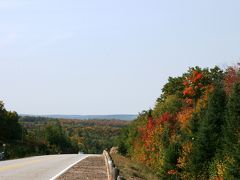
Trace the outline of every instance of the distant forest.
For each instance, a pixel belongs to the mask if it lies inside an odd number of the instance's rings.
[[[137,117],[137,115],[125,114],[116,114],[114,115],[40,115],[40,117],[50,118],[59,119],[71,119],[88,120],[126,120],[130,121],[136,119]],[[35,115],[36,116],[26,114],[22,114],[19,116],[25,116],[38,117]]]
[[[157,100],[153,109],[143,111],[129,126],[122,131],[119,142],[119,149],[122,154],[126,155],[139,162],[145,164],[153,169],[160,179],[222,179],[240,179],[240,65],[229,67],[224,70],[218,67],[210,68],[203,68],[197,67],[191,68],[181,76],[177,77],[170,77],[167,83],[163,87],[161,96]]]
[[[114,120],[79,120],[61,119],[57,119],[42,117],[19,116],[16,112],[7,111],[4,107],[3,102],[0,102],[0,152],[4,152],[4,158],[9,159],[37,155],[65,153],[79,153],[77,152],[86,153],[102,153],[104,149],[108,149],[115,145],[116,145],[116,140],[120,133],[120,129],[128,124],[128,121]],[[5,144],[5,147],[2,145]]]

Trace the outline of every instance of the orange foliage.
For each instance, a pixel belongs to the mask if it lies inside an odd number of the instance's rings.
[[[193,105],[193,99],[187,98],[185,98],[185,102],[189,105]]]
[[[187,167],[190,161],[190,156],[192,152],[193,140],[184,141],[187,139],[181,134],[186,134],[189,138],[193,133],[189,122],[194,114],[201,112],[201,110],[207,106],[210,93],[214,91],[215,85],[214,79],[215,81],[216,72],[211,70],[209,71],[206,69],[202,70],[199,68],[191,68],[188,74],[183,76],[184,80],[183,82],[184,88],[182,92],[184,96],[181,100],[183,106],[180,112],[173,114],[167,112],[162,114],[159,118],[148,117],[148,122],[139,129],[140,137],[137,142],[134,143],[134,151],[136,151],[135,157],[137,156],[140,161],[145,163],[155,170],[162,170],[165,164],[166,152],[167,149],[165,148],[166,142],[169,144],[176,142],[180,142],[181,153],[177,154],[177,164],[174,160],[174,165],[167,169],[164,174],[170,175],[181,176],[181,179],[190,179],[191,177]],[[240,64],[239,67],[231,67],[227,69],[224,81],[224,84],[227,94],[231,93],[233,84],[236,82],[240,82]],[[225,170],[225,164],[220,161],[216,163],[217,174],[213,178],[221,180]]]
[[[182,108],[182,112],[181,110],[177,115],[177,119],[180,123],[181,128],[187,127],[186,126],[187,124],[190,119],[191,119],[193,111],[194,111],[194,109],[190,107],[188,107],[183,109]]]
[[[175,116],[167,112],[163,114],[162,115],[159,119],[154,119],[151,117],[148,118],[148,122],[147,122],[146,126],[139,129],[141,136],[142,141],[143,141],[145,146],[147,150],[153,151],[156,149],[152,147],[153,145],[153,143],[154,135],[160,133],[157,131],[156,133],[156,130],[159,130],[164,123],[168,122],[171,129],[173,129],[175,125],[176,121],[176,120]]]
[[[181,157],[178,158],[177,168],[178,167],[182,169],[186,168],[186,163],[188,159],[190,152],[191,154],[192,148],[192,141],[191,143],[190,141],[182,145],[182,150]]]
[[[141,135],[140,137],[140,141],[134,143],[134,149],[139,152],[136,152],[138,153],[134,155],[139,161],[143,162],[152,167],[159,166],[161,166],[163,160],[162,151],[162,143],[160,138],[164,130],[165,123],[169,128],[170,126],[170,132],[169,137],[170,139],[172,135],[173,137],[175,132],[176,117],[170,113],[166,112],[161,117],[157,119],[154,119],[150,116],[147,123],[144,127],[139,128],[139,131]],[[142,148],[141,146],[142,143]]]
[[[214,87],[213,85],[209,85],[204,89],[206,89],[204,93],[201,97],[202,98],[198,99],[197,104],[196,102],[195,112],[200,112],[201,109],[206,107],[208,99],[210,93],[213,92],[214,88]]]
[[[166,122],[175,123],[175,119],[176,120],[174,115],[171,114],[167,112],[163,114],[162,114],[158,122],[160,122],[160,124],[162,124]]]
[[[139,130],[141,134],[141,138],[144,143],[144,146],[149,150],[151,150],[152,138],[154,131],[154,127],[155,129],[156,124],[155,120],[151,117],[150,118],[149,116],[148,121],[146,125],[146,127],[143,127],[139,129]]]
[[[173,170],[169,170],[167,173],[167,174],[172,175],[174,175],[178,172],[176,170],[172,169]]]
[[[199,96],[201,92],[204,88],[204,86],[202,82],[204,77],[203,73],[197,70],[193,69],[191,73],[187,78],[186,76],[185,82],[184,80],[183,84],[185,87],[184,92],[183,90],[183,95],[188,98],[188,102],[190,102],[189,99],[195,99]]]
[[[190,87],[186,87],[183,92],[183,95],[185,96],[189,95],[187,96],[194,96],[195,95],[195,91],[194,91],[193,87],[189,86]]]

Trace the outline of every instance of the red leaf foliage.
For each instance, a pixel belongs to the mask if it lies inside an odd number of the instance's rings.
[[[240,82],[239,71],[240,67],[239,66],[235,66],[233,67],[229,67],[226,72],[225,79],[224,77],[224,82],[225,90],[228,95],[231,94],[233,86],[234,83],[239,82]]]
[[[183,84],[185,87],[184,91],[183,89],[183,94],[188,100],[187,102],[191,102],[193,101],[189,101],[191,99],[195,99],[199,97],[204,89],[203,80],[204,82],[204,74],[200,70],[192,69],[191,73],[187,76],[183,83]]]

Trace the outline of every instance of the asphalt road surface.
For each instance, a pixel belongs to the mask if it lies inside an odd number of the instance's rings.
[[[56,155],[38,156],[27,158],[12,160],[4,161],[0,161],[0,179],[3,180],[48,180],[54,177],[58,174],[60,173],[70,166],[84,158],[88,157],[88,155],[80,154],[70,154],[66,155]]]

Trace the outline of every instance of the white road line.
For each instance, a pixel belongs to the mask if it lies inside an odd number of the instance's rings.
[[[76,162],[75,162],[66,168],[56,175],[54,177],[50,178],[50,180],[54,180],[67,171],[72,167],[84,159],[90,156],[88,155],[86,155],[86,156],[80,159]]]

